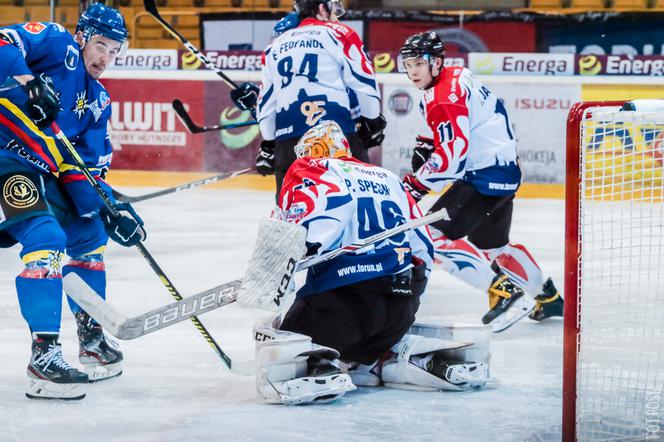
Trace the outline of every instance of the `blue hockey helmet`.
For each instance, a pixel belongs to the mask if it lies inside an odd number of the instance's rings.
[[[100,35],[119,42],[123,45],[120,52],[124,52],[127,46],[128,33],[124,18],[119,10],[99,3],[90,6],[80,17],[77,25],[76,32],[82,32],[86,42],[92,37],[96,35]]]

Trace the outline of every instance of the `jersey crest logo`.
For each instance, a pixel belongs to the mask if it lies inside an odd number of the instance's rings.
[[[80,120],[83,116],[89,107],[87,96],[87,89],[76,93],[76,98],[75,103],[72,110],[79,119]]]
[[[111,101],[109,96],[108,95],[105,91],[101,91],[99,96],[100,108],[103,111],[109,105]]]
[[[71,45],[68,45],[64,63],[68,70],[74,71],[78,63],[79,57],[79,53],[78,49]]]
[[[401,265],[403,264],[405,258],[405,255],[411,251],[412,250],[408,247],[398,247],[394,248],[394,251],[397,255],[398,264]]]
[[[14,175],[6,181],[3,187],[2,194],[5,201],[9,206],[19,209],[30,207],[36,204],[39,200],[39,193],[37,188],[31,180],[22,175]]]
[[[42,23],[38,22],[31,22],[24,24],[23,27],[26,31],[32,34],[36,35],[42,32],[46,27],[47,26]]]
[[[326,115],[326,110],[324,109],[325,101],[321,100],[316,101],[309,101],[303,102],[300,109],[303,115],[307,116],[306,123],[307,125],[312,126],[316,125],[321,118]]]

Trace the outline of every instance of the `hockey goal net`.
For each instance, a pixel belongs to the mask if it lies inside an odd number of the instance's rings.
[[[567,131],[567,163],[565,257],[565,312],[563,390],[563,441],[619,440],[623,441],[664,440],[664,316],[664,194],[662,154],[664,150],[664,104],[659,109],[655,100],[640,103],[636,100],[636,110],[624,111],[622,102],[577,103],[569,113]]]

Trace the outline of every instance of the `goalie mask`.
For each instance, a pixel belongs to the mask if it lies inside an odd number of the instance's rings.
[[[342,158],[351,156],[349,144],[340,127],[336,122],[328,121],[319,124],[310,129],[303,135],[294,149],[297,158],[302,158],[306,157],[313,158]]]

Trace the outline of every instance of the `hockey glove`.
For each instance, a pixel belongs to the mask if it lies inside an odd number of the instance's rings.
[[[235,105],[241,110],[246,111],[254,109],[257,104],[257,100],[260,89],[254,83],[244,82],[237,88],[230,91],[230,96]]]
[[[410,174],[406,174],[402,181],[406,191],[409,192],[415,201],[418,202],[425,196],[429,193],[429,189],[420,182],[414,175]]]
[[[433,139],[421,136],[416,136],[416,146],[413,151],[411,160],[411,164],[413,173],[417,172],[430,157],[435,149],[433,142]]]
[[[119,212],[116,217],[105,207],[99,212],[106,232],[111,239],[121,245],[127,247],[133,246],[144,240],[147,236],[142,219],[137,214],[129,203],[120,203],[115,205],[115,209]]]
[[[270,175],[274,174],[275,170],[274,168],[275,164],[275,153],[274,155],[275,141],[273,140],[263,140],[260,145],[260,149],[256,158],[256,169],[259,174],[263,176]]]
[[[386,121],[382,114],[374,119],[368,119],[364,117],[360,117],[356,122],[356,132],[362,143],[366,149],[376,146],[381,145],[385,137],[384,132],[386,125]]]
[[[52,79],[44,74],[39,75],[26,83],[23,87],[28,94],[27,107],[27,112],[30,117],[40,129],[44,129],[56,120],[58,113],[62,110],[59,95],[54,89]]]

